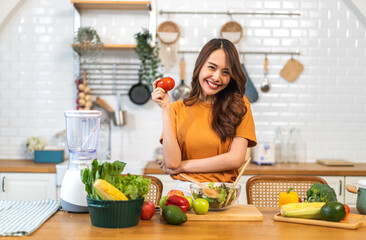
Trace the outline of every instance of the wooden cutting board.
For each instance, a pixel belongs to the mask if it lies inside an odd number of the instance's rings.
[[[306,219],[298,218],[291,218],[282,216],[280,215],[282,214],[278,213],[274,216],[274,221],[279,221],[293,223],[297,223],[304,224],[321,226],[338,228],[349,229],[357,229],[362,226],[366,226],[366,217],[365,215],[355,214],[349,214],[346,219],[339,222],[333,222],[321,220]]]
[[[285,65],[280,72],[280,75],[285,79],[290,82],[294,82],[296,80],[303,70],[304,69],[303,64],[296,60],[292,58],[285,64]]]
[[[351,162],[346,160],[340,159],[317,159],[317,163],[327,166],[350,166],[350,167],[354,166],[354,163]]]
[[[259,221],[263,221],[263,216],[261,212],[253,205],[243,205],[237,204],[225,210],[219,211],[209,211],[203,215],[199,215],[194,213],[193,209],[186,213],[188,221],[228,221],[235,222],[239,221],[240,222]],[[160,220],[163,220],[162,215]]]

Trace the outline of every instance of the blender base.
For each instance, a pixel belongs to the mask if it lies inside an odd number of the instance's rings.
[[[87,213],[89,212],[88,207],[72,204],[66,201],[61,198],[61,200],[60,198],[62,209],[60,209],[67,212],[82,213]]]

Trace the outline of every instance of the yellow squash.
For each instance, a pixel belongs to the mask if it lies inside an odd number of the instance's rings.
[[[104,200],[128,200],[128,198],[119,190],[111,184],[106,181],[102,179],[97,179],[94,183],[94,185],[93,185],[96,192],[99,196],[101,198]]]

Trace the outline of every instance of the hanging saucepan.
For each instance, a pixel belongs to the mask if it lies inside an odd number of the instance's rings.
[[[132,102],[138,105],[142,105],[146,103],[150,98],[151,97],[151,93],[149,87],[141,81],[141,77],[139,77],[139,83],[133,85],[129,91],[129,97]]]
[[[366,179],[360,179],[358,182],[358,188],[352,185],[347,184],[346,187],[347,191],[351,192],[352,193],[358,194],[357,196],[357,200],[356,207],[359,213],[362,214],[366,215]]]
[[[185,63],[183,57],[180,62],[180,71],[181,81],[180,85],[176,88],[174,90],[172,94],[173,98],[175,101],[182,100],[188,97],[191,90],[188,86],[186,86],[184,82],[185,74]]]

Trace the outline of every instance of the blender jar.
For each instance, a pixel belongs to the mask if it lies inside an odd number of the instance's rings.
[[[61,187],[60,197],[63,210],[73,212],[88,212],[86,198],[86,194],[85,187],[81,180],[81,174],[80,170],[85,168],[90,165],[96,156],[97,152],[98,134],[100,126],[100,122],[101,112],[94,110],[89,111],[83,110],[64,111],[66,126],[67,143],[69,152],[69,161],[68,168],[65,173]]]

